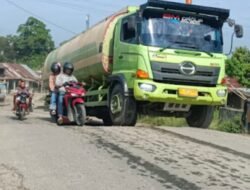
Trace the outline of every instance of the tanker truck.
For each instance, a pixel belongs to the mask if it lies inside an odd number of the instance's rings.
[[[85,104],[88,115],[102,119],[105,125],[132,126],[136,124],[138,114],[171,117],[184,117],[190,127],[206,128],[210,125],[215,107],[223,105],[227,102],[227,89],[224,85],[225,67],[225,61],[226,57],[223,53],[223,39],[222,26],[227,22],[232,26],[237,37],[242,37],[244,28],[229,19],[229,10],[167,1],[151,0],[140,6],[129,6],[98,23],[89,29],[67,41],[48,55],[43,68],[43,84],[48,84],[50,65],[55,61],[74,63],[75,69],[75,74],[79,81],[85,81],[87,91]]]

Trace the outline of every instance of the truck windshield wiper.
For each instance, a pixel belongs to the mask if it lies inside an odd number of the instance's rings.
[[[198,50],[201,52],[205,53],[211,57],[213,57],[215,56],[211,53],[207,51]]]
[[[201,50],[196,47],[194,47],[194,49],[200,52],[205,53],[211,57],[213,57],[215,56],[211,53],[207,51]]]
[[[171,47],[171,45],[167,45],[169,46],[163,47],[160,49],[159,48],[159,52],[162,52],[167,49]]]
[[[175,41],[173,42],[167,46],[165,47],[161,47],[163,48],[159,49],[159,52],[163,52],[165,49],[172,48],[170,47],[174,44],[178,44],[182,47],[194,49],[201,52],[205,53],[211,57],[215,56],[211,53],[210,52],[201,50],[197,47],[191,44],[185,42],[179,41]]]
[[[180,46],[184,47],[191,48],[201,52],[205,53],[211,57],[215,56],[211,53],[207,51],[201,50],[197,47],[191,44],[183,42],[179,42],[177,41],[176,43],[180,44],[184,44]]]

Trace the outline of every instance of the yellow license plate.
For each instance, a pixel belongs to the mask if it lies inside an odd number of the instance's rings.
[[[196,89],[192,89],[180,88],[179,90],[178,88],[179,96],[186,97],[198,97],[198,91]]]

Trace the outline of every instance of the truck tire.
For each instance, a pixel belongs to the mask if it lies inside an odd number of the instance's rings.
[[[137,109],[136,102],[134,98],[130,96],[126,96],[124,95],[124,91],[121,85],[119,84],[115,84],[111,92],[109,104],[109,109],[110,115],[113,125],[122,126],[133,126],[136,124],[137,118]]]
[[[190,127],[203,128],[205,129],[209,127],[213,119],[213,117],[214,107],[210,106],[191,106],[190,113],[190,114],[186,119],[187,122]]]

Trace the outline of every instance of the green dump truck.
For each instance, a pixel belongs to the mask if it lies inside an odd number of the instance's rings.
[[[223,79],[225,75],[225,61],[226,57],[223,53],[223,43],[222,28],[229,16],[229,10],[202,6],[155,0],[150,0],[139,7],[128,7],[105,19],[86,31],[74,37],[49,54],[45,62],[43,73],[44,84],[48,83],[50,65],[55,61],[63,62],[68,61],[74,64],[76,77],[87,84],[86,104],[87,114],[91,116],[95,116],[102,119],[105,125],[135,126],[138,114],[182,117],[186,118],[188,125],[194,127],[207,128],[211,123],[214,107],[226,104],[227,90],[223,83]],[[243,36],[242,27],[231,22],[235,27],[235,32],[238,37]]]

